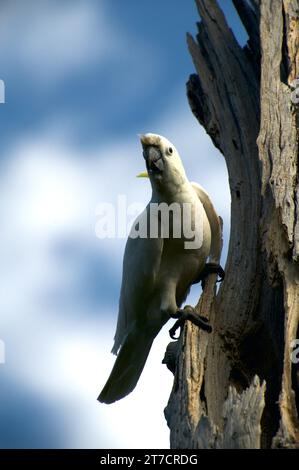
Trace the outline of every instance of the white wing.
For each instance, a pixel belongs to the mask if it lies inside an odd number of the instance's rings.
[[[118,321],[114,340],[115,342],[112,351],[115,355],[123,343],[126,337],[140,318],[145,319],[144,311],[152,297],[156,279],[160,266],[163,248],[163,239],[159,238],[131,238],[130,236],[127,241],[125,250],[123,263],[122,284],[119,305]],[[133,227],[140,226],[148,218],[149,205],[143,212],[134,222]]]
[[[221,254],[222,246],[222,237],[221,220],[218,215],[211,201],[209,196],[205,190],[197,183],[191,181],[191,184],[195,191],[198,197],[202,203],[209,221],[210,226],[211,230],[211,238],[210,261],[212,262],[219,263]]]

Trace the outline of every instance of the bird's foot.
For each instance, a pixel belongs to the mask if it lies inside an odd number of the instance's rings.
[[[225,272],[221,266],[220,264],[214,263],[206,263],[204,268],[199,277],[195,282],[201,282],[202,288],[204,289],[207,277],[211,274],[217,274],[219,278],[216,282],[222,282],[225,276]]]
[[[190,321],[195,325],[211,334],[212,328],[210,324],[209,325],[208,319],[202,316],[198,315],[195,311],[193,307],[189,306],[185,306],[184,309],[179,309],[175,314],[171,315],[171,318],[178,319],[173,326],[169,331],[170,337],[173,339],[179,339],[175,335],[178,328],[183,328],[186,320]]]

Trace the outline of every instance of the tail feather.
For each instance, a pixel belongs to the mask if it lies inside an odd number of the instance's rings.
[[[144,331],[137,330],[133,330],[128,335],[117,356],[114,366],[108,379],[103,389],[98,398],[99,401],[108,404],[110,404],[126,396],[135,388],[143,369],[153,342],[154,336],[150,335]]]

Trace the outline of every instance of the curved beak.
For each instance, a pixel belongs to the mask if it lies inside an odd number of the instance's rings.
[[[143,149],[143,156],[146,162],[147,176],[152,175],[161,175],[164,169],[164,162],[162,156],[161,149],[160,151],[159,141],[154,134],[140,134],[139,136]]]
[[[138,134],[138,136],[140,139],[142,146],[144,146],[149,145],[149,141],[148,137],[144,134]]]

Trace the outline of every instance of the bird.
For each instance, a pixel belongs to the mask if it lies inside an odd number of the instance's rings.
[[[137,176],[149,178],[152,189],[151,200],[134,222],[126,244],[124,255],[118,318],[112,353],[117,355],[112,371],[98,398],[100,402],[110,404],[126,396],[133,391],[143,370],[154,339],[167,321],[171,318],[178,319],[170,332],[171,337],[175,338],[175,330],[189,320],[207,332],[211,332],[211,327],[206,318],[198,315],[192,307],[181,308],[189,292],[191,285],[204,279],[211,272],[217,273],[222,281],[225,273],[219,263],[222,244],[222,233],[221,222],[207,192],[198,184],[188,180],[178,151],[169,140],[158,134],[149,133],[139,135],[146,167],[146,171]],[[174,237],[176,214],[169,218],[169,232],[167,237],[159,213],[151,211],[151,207],[163,204],[169,207],[174,203],[180,208],[190,205],[190,223],[194,227],[193,242],[197,235],[201,242],[196,246],[186,246],[186,237],[181,229],[178,236]],[[136,232],[149,221],[156,223],[159,229],[157,236],[136,236]],[[197,218],[202,223],[196,224]]]

